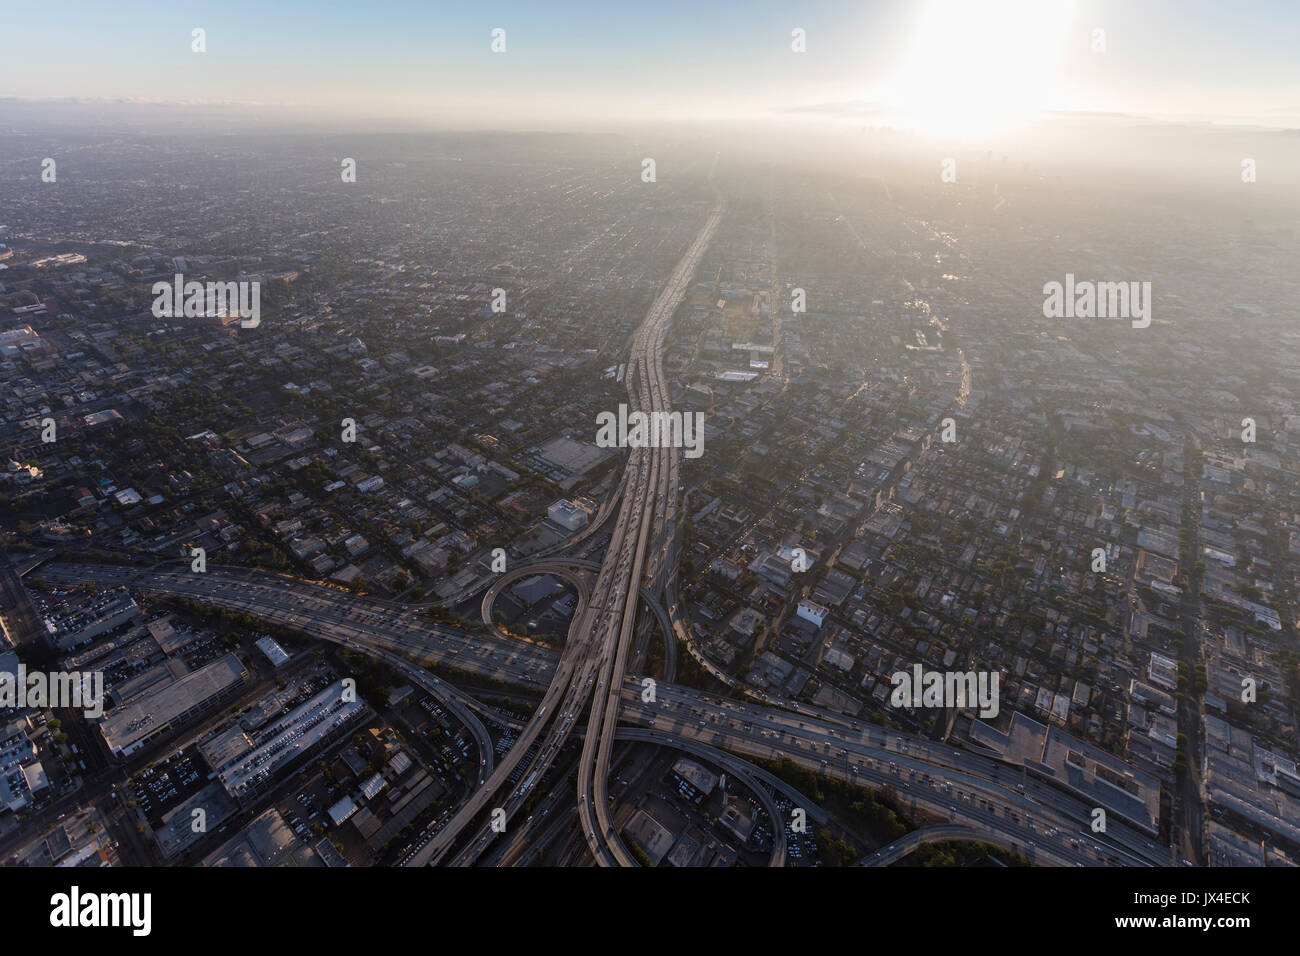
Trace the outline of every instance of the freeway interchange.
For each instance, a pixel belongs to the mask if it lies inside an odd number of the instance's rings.
[[[576,727],[586,701],[590,700],[578,773],[578,808],[580,824],[593,856],[600,865],[635,866],[635,858],[622,843],[609,817],[608,772],[624,681],[636,627],[639,593],[646,576],[650,538],[660,545],[651,580],[657,579],[667,563],[663,544],[672,540],[671,521],[675,521],[677,461],[681,450],[656,443],[630,448],[624,483],[625,492],[594,586],[579,585],[580,603],[543,700],[513,746],[488,779],[410,862],[414,865],[443,862],[457,840],[489,808],[501,810],[508,821],[528,799]],[[720,197],[705,223],[678,264],[635,335],[625,377],[631,406],[641,412],[668,412],[669,406],[661,354],[671,323],[722,215]],[[467,844],[450,860],[457,865],[471,865],[497,836],[490,820],[481,822]],[[501,798],[502,787],[526,759],[520,784]]]
[[[287,576],[247,569],[211,567],[208,571],[63,563],[46,566],[41,574],[53,583],[91,582],[184,597],[291,627],[312,637],[380,657],[446,706],[470,731],[480,752],[475,785],[468,799],[405,859],[406,865],[474,865],[501,835],[492,823],[513,818],[528,801],[573,733],[583,736],[577,771],[577,816],[589,853],[600,866],[637,866],[610,818],[609,765],[616,738],[653,743],[707,755],[742,780],[760,779],[789,798],[790,787],[743,760],[787,758],[806,768],[867,787],[892,787],[900,801],[946,820],[954,833],[987,833],[990,841],[1048,865],[1153,865],[1167,857],[1145,832],[1113,817],[1104,836],[1089,831],[1092,806],[1071,793],[982,755],[801,705],[713,698],[671,682],[676,638],[695,653],[679,613],[675,582],[681,448],[656,440],[630,448],[609,543],[600,565],[552,555],[528,566],[531,571],[582,568],[564,575],[577,583],[579,602],[562,652],[495,634],[479,635],[429,621],[418,611]],[[649,415],[671,411],[662,353],[672,321],[723,214],[717,190],[713,208],[634,335],[625,378],[630,408]],[[540,703],[503,759],[494,762],[491,738],[474,712],[483,705],[413,662],[411,658],[543,693]],[[641,607],[653,610],[666,643],[668,668],[652,699],[643,699],[641,678],[632,673],[644,657],[645,641],[634,647]],[[769,795],[753,786],[772,818],[775,866],[784,862],[784,820],[778,819]],[[484,621],[490,625],[491,601],[506,582],[499,579],[483,598]],[[923,839],[915,837],[877,855],[893,860]],[[822,814],[796,794],[811,818]]]
[[[1091,807],[1070,794],[993,759],[865,722],[803,710],[794,712],[754,702],[715,698],[675,684],[659,681],[654,704],[641,702],[641,676],[629,674],[621,684],[620,723],[659,734],[660,743],[697,742],[741,757],[786,757],[809,769],[869,786],[892,786],[901,801],[980,830],[1038,862],[1062,865],[1160,865],[1168,852],[1152,845],[1148,835],[1113,818],[1105,836],[1087,833]],[[435,661],[467,673],[539,690],[552,686],[562,656],[549,648],[488,635],[474,635],[429,621],[423,616],[319,584],[260,571],[212,568],[202,575],[183,569],[146,569],[100,564],[51,564],[40,571],[51,584],[95,583],[187,598],[293,628],[309,636],[404,663],[403,673],[429,692],[471,707],[469,697],[407,660]],[[489,759],[480,754],[480,780]]]

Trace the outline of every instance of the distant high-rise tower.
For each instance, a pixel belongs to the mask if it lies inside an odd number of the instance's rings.
[[[46,632],[42,620],[22,582],[21,577],[4,550],[0,548],[0,626],[9,644],[15,648],[29,644],[43,637]]]

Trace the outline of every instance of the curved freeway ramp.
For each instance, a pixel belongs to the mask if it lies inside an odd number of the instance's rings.
[[[992,831],[981,832],[963,825],[939,825],[915,830],[854,864],[856,866],[877,867],[888,866],[905,857],[923,845],[947,842],[976,842],[989,844],[1019,855],[1019,849],[1014,847],[1011,841]]]
[[[784,821],[774,799],[764,787],[760,786],[754,775],[757,770],[746,762],[724,752],[700,743],[659,731],[621,727],[617,730],[616,740],[652,744],[671,747],[704,759],[721,768],[753,793],[760,801],[771,822],[773,837],[773,846],[769,864],[773,867],[784,867],[786,858],[786,843]]]
[[[495,754],[491,738],[483,724],[467,705],[462,692],[401,655],[379,648],[363,647],[360,651],[383,660],[432,697],[446,710],[464,725],[473,737],[480,756],[474,788],[479,788],[485,783],[494,766]]]
[[[574,562],[546,560],[518,566],[501,574],[484,594],[480,606],[482,622],[490,629],[494,629],[503,637],[514,639],[512,635],[507,634],[493,621],[491,614],[495,601],[508,586],[522,579],[543,574],[548,574],[562,578],[574,586],[578,592],[579,608],[590,602],[591,575],[582,572],[585,568],[575,571]]]
[[[589,603],[591,582],[587,575],[574,572],[582,571],[599,572],[601,568],[600,562],[584,559],[560,557],[522,564],[500,575],[484,594],[480,609],[483,623],[504,637],[508,637],[491,618],[493,604],[502,591],[511,583],[534,574],[549,573],[561,577],[578,587],[579,609]],[[655,615],[664,638],[664,682],[673,682],[676,677],[676,652],[675,633],[670,616],[663,604],[647,588],[641,587],[639,600]]]

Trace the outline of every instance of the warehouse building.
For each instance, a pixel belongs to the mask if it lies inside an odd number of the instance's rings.
[[[154,687],[115,708],[105,718],[100,727],[104,740],[114,757],[121,759],[130,755],[167,732],[177,729],[238,694],[246,682],[247,672],[236,654],[230,653],[193,672]]]

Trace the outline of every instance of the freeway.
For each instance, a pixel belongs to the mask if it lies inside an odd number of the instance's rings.
[[[664,521],[674,514],[676,503],[670,497],[673,449],[664,448],[657,439],[630,449],[622,483],[624,491],[605,555],[587,603],[579,605],[561,659],[543,702],[489,780],[411,860],[414,865],[439,862],[472,823],[497,799],[504,783],[528,759],[519,776],[523,781],[493,808],[508,820],[529,801],[533,787],[541,781],[576,726],[584,700],[591,700],[578,772],[579,815],[598,863],[632,866],[637,862],[616,834],[608,814],[607,781],[623,681],[626,672],[654,520]],[[684,296],[722,215],[719,201],[656,299],[634,338],[626,379],[631,406],[638,411],[666,411],[668,407],[662,369],[662,346],[673,315]],[[453,864],[470,865],[488,848],[499,832],[484,820],[452,859]],[[665,639],[672,642],[672,628],[664,627]]]
[[[1004,849],[1015,849],[1009,845],[1004,845],[998,834],[988,834],[976,832],[968,827],[956,825],[939,825],[919,829],[911,832],[854,864],[856,866],[882,867],[890,865],[913,852],[921,846],[933,843],[957,841],[970,842],[982,842],[1000,846]]]
[[[398,650],[409,653],[414,649],[409,639],[399,633],[379,638],[368,633],[360,635],[353,625],[339,623],[339,613],[318,613],[321,627],[313,636],[379,657],[431,696],[468,729],[475,742],[479,760],[475,786],[482,786],[493,766],[494,753],[490,735],[471,708],[467,695],[413,662]],[[284,604],[281,582],[252,584],[245,580],[227,579],[220,582],[215,595],[207,588],[195,588],[197,575],[192,572],[154,572],[147,580],[141,575],[132,578],[132,584],[140,589],[185,596],[201,596],[206,603],[242,611],[273,622],[296,618],[298,613],[284,611],[250,599],[245,595],[268,596],[267,591],[280,595],[275,601]],[[44,572],[47,579],[62,582],[90,579],[102,584],[120,581],[122,569],[116,566],[97,566],[98,575],[94,575],[84,566],[49,565]],[[300,599],[291,597],[291,604],[298,608]],[[358,611],[360,620],[369,620],[364,612]]]
[[[548,686],[559,656],[549,648],[493,636],[477,635],[435,622],[417,611],[392,608],[379,601],[315,583],[255,570],[234,571],[210,569],[204,573],[168,568],[143,569],[124,566],[56,563],[43,566],[38,577],[55,586],[90,581],[102,587],[125,586],[197,600],[223,609],[245,613],[349,646],[367,641],[489,679],[534,688]]]
[[[598,571],[602,568],[599,562],[584,559],[564,557],[533,561],[503,573],[483,595],[480,608],[481,620],[490,630],[497,627],[491,616],[494,603],[506,586],[522,578],[543,573],[549,573],[568,580],[578,588],[579,607],[590,601],[591,583],[588,577],[574,571]],[[664,680],[671,681],[675,679],[676,663],[676,645],[673,639],[674,625],[667,610],[648,588],[641,587],[640,600],[655,617],[663,634],[665,647]]]
[[[541,781],[580,718],[582,705],[596,683],[594,696],[606,700],[609,677],[604,668],[610,657],[609,633],[623,622],[626,612],[619,599],[635,602],[639,577],[633,576],[629,515],[636,501],[643,500],[648,480],[647,458],[635,448],[629,460],[628,480],[636,494],[625,495],[603,567],[592,590],[591,601],[576,612],[562,659],[543,701],[492,778],[411,861],[413,865],[439,862],[472,820],[484,810],[536,742],[539,747],[521,773],[522,781],[494,810],[502,811],[507,822],[528,800],[533,786]],[[453,860],[456,865],[471,865],[498,835],[489,821],[483,823]],[[548,721],[552,725],[538,744]],[[593,739],[590,722],[586,738]]]
[[[768,816],[773,835],[773,845],[769,866],[784,867],[786,858],[786,842],[784,820],[770,792],[759,784],[755,768],[731,755],[691,740],[656,731],[647,731],[621,727],[616,734],[618,740],[662,745],[706,759],[722,769],[757,797]]]
[[[564,579],[576,587],[578,594],[578,607],[584,606],[590,603],[591,582],[588,574],[576,572],[570,562],[543,560],[519,566],[501,574],[484,593],[480,605],[481,618],[485,626],[490,630],[501,630],[492,618],[492,612],[495,602],[505,588],[524,578],[547,574]]]
[[[636,860],[623,843],[609,816],[608,772],[621,700],[620,692],[632,647],[640,585],[648,576],[652,592],[663,588],[661,579],[674,536],[670,528],[676,512],[676,471],[682,450],[659,436],[645,446],[633,448],[630,458],[637,475],[620,516],[598,580],[598,589],[608,580],[622,607],[599,642],[606,650],[602,663],[602,678],[593,697],[578,772],[579,819],[589,847],[598,865],[636,866]],[[710,215],[651,308],[635,336],[626,377],[630,406],[653,421],[671,412],[663,368],[663,348],[674,314],[684,297],[722,217],[722,199],[715,189],[715,203]],[[647,553],[653,531],[655,535],[654,556]],[[629,563],[627,545],[635,541]]]
[[[1028,857],[1057,865],[1159,865],[1167,859],[1167,850],[1154,845],[1148,833],[1112,815],[1105,836],[1089,832],[1092,804],[990,758],[864,722],[850,728],[741,701],[714,699],[677,685],[660,685],[655,704],[642,703],[638,687],[629,682],[623,691],[623,720],[718,746],[736,754],[772,760],[785,757],[812,771],[871,788],[892,787],[902,803],[990,832],[1001,832]]]
[[[365,652],[379,657],[436,700],[469,730],[474,739],[479,759],[474,787],[479,788],[485,784],[494,765],[494,752],[491,738],[483,724],[464,701],[460,691],[413,663],[407,658],[387,650],[366,648]]]
[[[1145,865],[1167,863],[1168,850],[1154,845],[1151,835],[1112,816],[1107,835],[1084,833],[1092,806],[1078,797],[998,761],[862,721],[780,709],[748,701],[715,699],[687,688],[659,681],[655,703],[643,703],[640,677],[630,674],[622,684],[620,721],[698,741],[737,754],[769,759],[785,756],[810,769],[867,786],[891,786],[903,803],[944,816],[960,815],[987,833],[1000,833],[1028,850],[1040,847],[1043,862]],[[127,584],[144,591],[183,596],[296,628],[308,635],[363,650],[372,648],[444,662],[467,672],[532,686],[549,684],[557,666],[556,653],[542,646],[468,634],[333,588],[257,572],[237,575],[222,571],[139,570],[112,565],[48,565],[40,572],[51,583]]]
[[[732,755],[697,742],[658,731],[621,727],[615,736],[620,743],[648,744],[666,747],[702,758],[730,775],[732,780],[753,793],[767,813],[773,829],[774,839],[769,864],[773,866],[785,866],[786,840],[779,809],[770,791],[782,794],[795,805],[809,808],[809,818],[823,823],[827,818],[825,813],[787,783]],[[572,811],[563,814],[544,830],[546,818],[562,805],[566,787],[562,784],[551,791],[520,828],[512,831],[505,846],[494,847],[491,862],[495,865],[515,865],[528,854],[534,841],[549,842],[572,817]]]
[[[506,821],[525,801],[532,784],[541,778],[542,760],[548,765],[560,749],[551,734],[543,741],[536,755],[524,769],[526,783],[514,789],[500,807],[493,803],[498,793],[529,753],[556,712],[563,711],[565,720],[577,715],[567,701],[573,693],[571,687],[589,686],[592,619],[599,619],[607,613],[588,605],[579,610],[570,629],[568,640],[543,699],[503,760],[498,763],[490,777],[424,845],[408,862],[412,867],[439,863],[470,824],[487,810],[503,809]],[[471,845],[456,858],[456,863],[468,863],[486,848],[496,834],[489,819],[481,824],[471,841]]]

